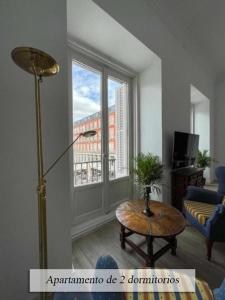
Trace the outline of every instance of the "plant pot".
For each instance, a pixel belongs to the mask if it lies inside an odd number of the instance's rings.
[[[154,215],[152,211],[150,210],[149,203],[150,198],[151,188],[150,186],[146,186],[145,189],[144,197],[145,205],[145,210],[144,208],[143,212],[146,216],[150,217]]]

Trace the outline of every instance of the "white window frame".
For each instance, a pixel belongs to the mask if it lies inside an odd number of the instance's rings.
[[[136,90],[136,82],[137,74],[114,63],[112,63],[103,57],[98,55],[94,54],[88,50],[80,47],[79,45],[69,42],[68,60],[69,72],[69,113],[69,131],[70,141],[72,141],[73,133],[73,126],[72,103],[73,99],[72,90],[72,61],[76,61],[79,63],[83,64],[99,71],[103,74],[102,79],[102,85],[103,93],[107,93],[107,87],[103,84],[107,85],[107,80],[104,76],[109,76],[119,80],[127,82],[129,86],[128,93],[128,98],[130,103],[132,103],[128,105],[128,113],[129,123],[128,130],[133,130],[134,134],[132,136],[130,131],[128,134],[128,160],[134,155],[137,145],[134,145],[134,141],[137,141],[136,134],[136,130],[137,124],[135,123],[136,119],[132,117],[134,114],[134,109],[136,108],[138,100],[135,96],[133,99],[133,92],[134,84]],[[73,189],[80,190],[87,188],[87,186],[91,186],[100,185],[104,183],[104,177],[102,182],[98,182],[90,183],[78,186],[74,186],[73,154],[72,152],[70,155],[70,178],[71,185]],[[128,164],[129,170],[128,175],[109,180],[108,169],[108,157],[107,162],[101,165],[107,167],[107,170],[103,170],[103,174],[107,177],[109,182],[114,182],[126,179],[130,176],[130,167]],[[102,126],[104,122],[104,127],[108,129],[108,114],[105,113],[108,111],[108,104],[102,102]],[[104,137],[102,137],[101,143],[107,143],[103,149],[107,149],[108,154],[108,130],[103,130]],[[103,99],[107,99],[107,95],[103,95]],[[133,102],[134,98],[136,103]],[[105,117],[107,120],[103,120]]]

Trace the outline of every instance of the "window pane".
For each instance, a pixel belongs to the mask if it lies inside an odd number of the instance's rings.
[[[128,84],[111,77],[108,80],[108,138],[109,160],[109,179],[113,179],[129,175],[128,174],[128,111]]]
[[[88,67],[73,61],[72,69],[73,83],[73,138],[75,139],[82,132],[90,130],[97,130],[97,135],[87,138],[81,136],[74,145],[74,186],[102,181],[102,166],[101,143],[101,73]]]

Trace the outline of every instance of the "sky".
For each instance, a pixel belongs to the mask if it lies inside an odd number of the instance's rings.
[[[82,66],[75,63],[73,63],[72,74],[73,72],[73,120],[74,122],[97,112],[100,111],[101,91],[101,72],[95,72],[90,69],[86,69]],[[112,79],[108,79],[108,106],[115,104],[115,92],[118,87],[122,86],[121,83]]]

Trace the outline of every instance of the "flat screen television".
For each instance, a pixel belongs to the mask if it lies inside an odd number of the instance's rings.
[[[173,154],[173,167],[174,169],[186,167],[194,165],[197,159],[198,151],[199,139],[199,135],[175,131],[174,135]]]

